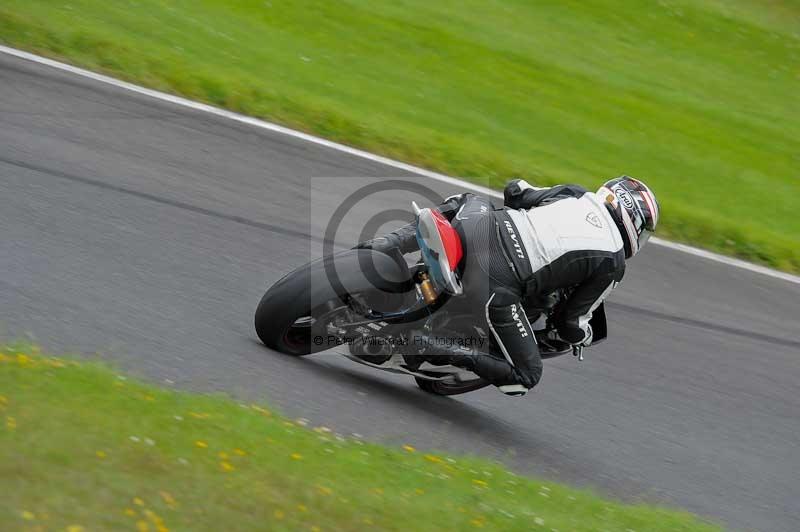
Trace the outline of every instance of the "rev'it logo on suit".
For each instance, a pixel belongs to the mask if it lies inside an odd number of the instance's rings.
[[[510,238],[512,240],[515,252],[518,258],[523,259],[525,258],[525,256],[521,246],[519,243],[518,238],[510,221],[504,220],[504,224],[506,228]]]
[[[523,338],[528,336],[527,330],[523,324],[518,308],[516,304],[512,304],[511,309],[512,319],[513,319],[518,330]]]

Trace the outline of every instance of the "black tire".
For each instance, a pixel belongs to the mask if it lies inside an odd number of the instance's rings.
[[[441,381],[424,379],[415,377],[415,380],[420,389],[429,393],[442,396],[448,396],[461,394],[471,392],[485,387],[489,385],[487,381],[479,378],[459,383],[449,383]]]
[[[326,342],[317,343],[313,340],[317,336],[327,337],[327,317],[333,312],[341,311],[344,306],[343,301],[349,293],[372,294],[372,298],[384,301],[387,307],[403,300],[402,294],[412,287],[409,277],[408,269],[386,254],[369,250],[358,250],[345,251],[308,264],[288,274],[271,287],[263,296],[255,312],[255,329],[258,336],[265,345],[279,352],[296,356],[302,356],[328,349]],[[334,270],[338,276],[336,282],[330,282],[329,273]]]

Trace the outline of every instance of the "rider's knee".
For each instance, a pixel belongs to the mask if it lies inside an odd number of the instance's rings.
[[[512,396],[523,396],[528,392],[529,388],[522,384],[509,384],[505,385],[501,385],[497,386],[498,390],[507,395]]]
[[[528,391],[536,386],[541,378],[543,368],[541,364],[539,364],[523,374],[517,373],[517,383],[511,384],[499,385],[498,389],[506,395],[515,396],[520,396],[525,395]]]

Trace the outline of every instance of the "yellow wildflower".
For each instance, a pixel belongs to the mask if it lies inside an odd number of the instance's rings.
[[[32,512],[25,510],[21,512],[22,518],[26,520],[35,520],[35,514]]]
[[[84,527],[80,525],[71,525],[66,528],[67,532],[84,532]]]
[[[482,487],[487,487],[487,483],[485,481],[478,479],[473,479],[472,482],[474,485]]]
[[[221,463],[220,461],[220,465],[223,470],[227,472],[231,471],[235,469],[233,465],[226,461],[222,461]]]
[[[406,444],[401,447],[408,452],[415,452],[416,450],[413,446]]]
[[[144,506],[144,502],[141,498],[137,497],[136,496],[133,500],[133,503],[138,506]]]
[[[227,460],[229,457],[227,453],[225,452],[219,452],[218,455],[219,458],[223,460]]]
[[[313,526],[311,526],[310,531],[313,532],[321,532],[321,528],[315,525]]]
[[[244,456],[247,454],[244,450],[237,448],[232,452],[240,456]]]
[[[333,490],[327,487],[323,486],[318,486],[318,488],[319,492],[323,495],[331,495],[333,492]]]
[[[195,442],[195,445],[200,448],[207,448],[208,446],[209,445],[205,442],[199,440]]]
[[[10,430],[15,430],[17,427],[17,423],[15,418],[13,417],[8,416],[6,419],[6,427]]]
[[[136,515],[136,511],[130,508],[126,508],[123,513],[127,516],[132,517]]]
[[[166,504],[170,507],[174,508],[177,504],[177,502],[171,494],[165,491],[159,491],[160,495]]]
[[[437,456],[429,454],[427,454],[423,457],[428,461],[434,463],[441,463],[442,459]]]
[[[293,453],[289,456],[294,460],[300,460],[303,458],[301,454],[294,452],[296,453]]]
[[[150,527],[149,528],[149,524],[146,521],[142,520],[136,522],[136,524],[138,532],[148,532]]]
[[[425,492],[426,491],[420,488],[416,488],[415,491],[416,494],[419,495],[423,495]]]
[[[281,510],[278,509],[274,511],[274,514],[273,514],[275,518],[280,520],[284,518],[285,517],[285,513]]]
[[[158,531],[164,528],[163,519],[154,512],[150,510],[145,510],[145,514],[153,523]]]
[[[104,459],[107,455],[104,451],[100,450],[99,450],[94,454],[100,459]]]
[[[297,510],[301,512],[307,512],[307,508],[306,506],[302,504],[298,504],[297,506]]]
[[[485,525],[484,524],[483,520],[479,519],[472,519],[470,522],[473,526],[478,527],[482,527]]]

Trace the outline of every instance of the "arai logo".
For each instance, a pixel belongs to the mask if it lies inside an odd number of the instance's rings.
[[[623,203],[624,207],[630,210],[634,208],[634,201],[630,194],[627,190],[618,187],[615,191],[617,198]]]

